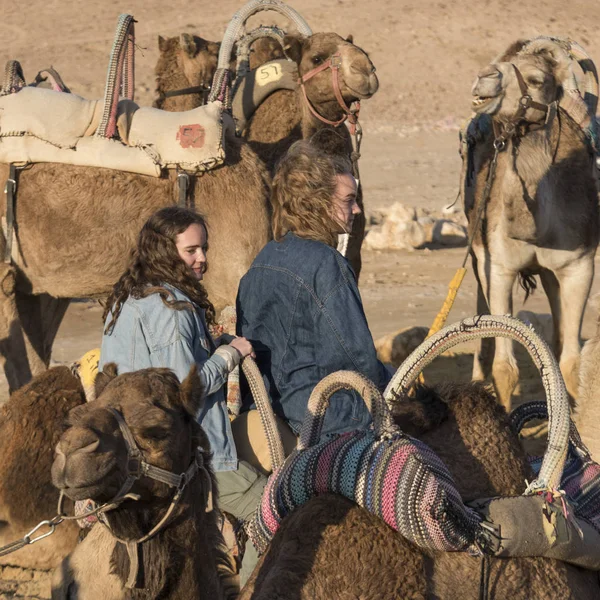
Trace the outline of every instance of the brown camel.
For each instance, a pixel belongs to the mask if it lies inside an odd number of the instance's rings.
[[[594,273],[594,258],[599,239],[599,217],[594,158],[589,135],[591,119],[597,104],[597,81],[593,64],[578,45],[547,38],[515,42],[492,63],[481,70],[473,86],[473,109],[478,115],[470,124],[463,142],[463,196],[471,233],[476,229],[472,252],[474,268],[478,281],[477,314],[510,314],[512,310],[512,288],[518,276],[527,291],[535,286],[533,275],[539,275],[550,304],[555,332],[554,346],[569,393],[576,399],[579,364],[581,323]],[[492,374],[500,402],[509,409],[511,396],[518,379],[518,369],[510,340],[496,340]],[[489,345],[484,352],[481,346],[475,355],[473,377],[481,380],[486,376]],[[581,96],[572,70],[578,61],[586,73],[585,104]],[[497,164],[488,199],[484,206],[483,194],[495,156]]]
[[[159,208],[178,202],[177,174],[173,169],[160,178],[98,168],[46,163],[33,165],[18,174],[16,242],[13,246],[14,266],[0,266],[0,339],[5,340],[0,349],[10,389],[15,390],[48,366],[54,337],[71,298],[100,298],[107,294],[121,273],[143,222]],[[192,206],[207,217],[210,244],[209,267],[204,284],[217,311],[234,303],[239,280],[249,267],[254,257],[270,238],[269,176],[261,161],[243,140],[228,136],[225,143],[226,159],[224,164],[203,175],[191,178],[190,195]],[[4,164],[0,168],[0,181],[8,178],[8,168]],[[28,347],[29,358],[22,350],[24,339]],[[0,252],[4,252],[5,240],[1,238]]]
[[[366,600],[385,598],[437,598],[441,600],[463,600],[480,598],[480,576],[482,560],[463,553],[424,552],[405,541],[383,523],[345,499],[329,494],[311,500],[286,518],[240,596],[240,600],[278,599],[355,598]],[[405,398],[396,407],[395,419],[406,432],[419,435],[447,465],[464,500],[501,495],[519,495],[532,475],[517,436],[511,432],[504,412],[485,388],[477,384],[462,385],[448,384],[433,391],[422,387],[415,398]],[[600,592],[596,574],[555,560],[543,558],[489,558],[489,598],[511,598],[517,600],[528,600],[550,598],[589,599],[597,597]]]
[[[191,110],[205,103],[217,66],[220,43],[208,41],[198,36],[183,32],[179,37],[165,38],[158,36],[159,57],[155,70],[157,86],[156,91],[157,97],[153,104],[154,107],[170,111],[180,111]],[[268,61],[284,57],[281,47],[273,38],[259,38],[250,46],[249,68],[254,69]],[[235,71],[235,57],[232,62],[232,70]]]
[[[360,597],[365,598],[478,598],[481,560],[462,553],[425,552],[412,546],[386,525],[344,499],[328,495],[311,500],[285,520],[241,596],[245,600],[324,598]],[[62,436],[53,470],[53,480],[73,499],[91,496],[100,502],[110,501],[125,480],[126,449],[116,421],[107,408],[119,406],[148,462],[177,473],[185,469],[191,446],[185,424],[197,402],[188,398],[189,379],[179,389],[173,377],[154,369],[121,376],[109,383],[97,401],[73,412],[70,418],[71,428]],[[397,407],[395,419],[406,432],[419,435],[447,464],[465,501],[496,495],[518,495],[532,475],[517,436],[510,431],[504,411],[481,385],[447,385],[436,392],[422,388],[415,399],[406,398]],[[96,525],[96,544],[83,542],[57,573],[53,598],[65,598],[68,588],[78,591],[77,599],[92,598],[85,584],[115,591],[109,598],[149,598],[162,589],[164,597],[193,598],[203,597],[189,581],[191,566],[185,563],[153,565],[158,551],[142,549],[144,572],[157,572],[157,588],[129,592],[121,587],[129,572],[125,549],[118,543],[108,566],[108,551],[99,557],[93,548],[111,546],[109,531]],[[599,591],[596,574],[550,559],[539,558],[489,559],[489,598],[596,598]],[[140,537],[159,521],[171,499],[164,485],[142,480],[131,489],[143,496],[139,502],[125,501],[117,510],[107,513],[112,532],[124,539]],[[203,512],[206,496],[201,487],[181,507],[181,520],[176,520],[147,544],[183,544],[191,558],[196,554],[196,536],[202,539],[209,517]],[[176,568],[187,588],[168,589],[171,568]],[[103,583],[111,568],[120,580],[121,589],[113,576]],[[168,551],[168,556],[179,556],[180,547]],[[206,559],[196,565],[205,575]]]
[[[216,484],[209,464],[210,452],[207,437],[195,419],[204,401],[196,368],[181,385],[169,369],[148,369],[116,377],[115,365],[108,365],[96,380],[96,400],[71,412],[69,416],[69,427],[63,434],[57,447],[52,472],[53,483],[73,500],[91,498],[100,503],[111,501],[121,489],[128,476],[128,449],[117,419],[111,409],[119,412],[147,463],[176,475],[186,472],[195,464],[200,466],[190,477],[178,503],[172,502],[177,489],[143,475],[126,491],[139,496],[138,500],[126,499],[104,516],[110,531],[100,524],[93,526],[93,543],[84,541],[57,571],[53,585],[53,598],[96,598],[85,585],[86,581],[93,585],[93,590],[106,589],[108,597],[181,599],[186,598],[218,600],[226,597],[222,575],[229,562],[218,524],[218,510],[209,506],[217,496]],[[174,507],[164,524],[150,539],[139,545],[140,566],[137,575],[137,587],[128,590],[124,585],[130,575],[131,561],[125,544],[115,542],[115,537],[125,541],[140,539],[151,531],[167,513],[170,504]],[[74,569],[78,574],[82,558],[87,552],[99,562],[87,563],[88,580],[74,579]],[[95,551],[99,546],[107,552],[99,557]]]
[[[276,90],[259,105],[242,133],[255,151],[272,171],[276,162],[288,149],[294,141],[308,138],[328,152],[350,156],[352,152],[351,136],[346,126],[330,126],[313,115],[300,87],[294,91],[283,89]],[[378,90],[378,80],[375,74],[375,68],[365,52],[354,44],[351,36],[345,40],[335,33],[316,33],[309,37],[286,35],[283,42],[283,51],[286,57],[297,64],[299,76],[303,76],[316,67],[323,64],[336,52],[342,56],[339,81],[341,95],[348,106],[355,100],[369,98]],[[204,76],[204,65],[194,72],[194,62],[185,63],[172,57],[181,53],[181,43],[172,37],[161,52],[157,68],[157,84],[159,90],[171,90],[171,81],[177,80],[176,88]],[[305,86],[308,102],[319,115],[330,121],[339,121],[345,114],[335,95],[331,69],[327,69],[307,80]],[[365,220],[363,214],[355,218],[347,255],[358,277],[361,268],[360,249],[364,236]],[[251,69],[266,59],[278,57],[279,46],[269,38],[265,38],[254,57],[250,53]],[[200,40],[193,47],[215,49],[198,38],[193,38]],[[361,190],[359,190],[359,205],[364,209]],[[203,64],[210,63],[208,54]],[[196,97],[195,101],[199,103],[201,98]],[[191,96],[186,102],[195,100]]]
[[[0,521],[0,547],[21,538],[43,520],[50,519],[56,514],[58,495],[50,480],[49,473],[53,458],[53,449],[59,440],[68,411],[86,401],[78,378],[66,367],[55,367],[43,373],[12,395],[0,409]],[[48,569],[54,568],[75,546],[79,529],[74,523],[63,523],[51,537],[0,558],[0,564],[16,565],[27,568]],[[45,533],[48,529],[42,529],[39,533]]]

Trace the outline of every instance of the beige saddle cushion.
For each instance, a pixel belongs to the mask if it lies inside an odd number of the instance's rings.
[[[263,429],[258,410],[252,410],[241,414],[231,422],[232,431],[239,460],[244,460],[267,476],[273,470],[266,436]],[[288,456],[297,445],[297,437],[283,420],[276,416],[278,428],[282,439],[285,455]]]
[[[140,108],[133,113],[125,143],[131,146],[148,147],[158,154],[162,167],[178,167],[191,171],[205,171],[222,163],[225,157],[224,138],[228,127],[233,127],[233,123],[223,115],[221,102],[216,101],[189,111],[179,112],[169,112],[147,107]]]
[[[80,138],[87,134],[102,102],[97,100],[88,100],[74,94],[60,92],[43,88],[25,87],[17,92],[0,97],[0,138],[8,137],[33,136],[60,148],[74,148]]]

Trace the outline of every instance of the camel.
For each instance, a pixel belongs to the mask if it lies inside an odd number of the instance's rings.
[[[54,338],[71,298],[102,298],[107,294],[122,272],[141,226],[153,212],[178,200],[177,172],[171,169],[161,178],[91,167],[46,163],[31,165],[18,173],[16,205],[16,242],[13,246],[13,264],[0,267],[0,318],[1,359],[12,392],[48,366]],[[224,164],[200,176],[191,177],[189,195],[191,206],[206,216],[209,228],[210,250],[210,267],[205,276],[204,284],[217,312],[234,303],[240,278],[246,272],[255,256],[271,237],[269,193],[270,179],[262,162],[243,140],[227,135],[225,145],[226,158]],[[8,165],[0,165],[0,180],[8,179]],[[1,237],[0,251],[4,253],[5,239]]]
[[[0,547],[21,538],[43,520],[52,518],[56,514],[58,495],[49,477],[53,456],[53,449],[60,437],[64,421],[70,409],[85,403],[85,397],[79,380],[67,367],[61,366],[49,369],[12,395],[8,401],[0,407],[0,485]],[[0,558],[0,564],[9,564],[27,568],[54,569],[75,546],[79,530],[75,523],[64,523],[47,539],[28,546],[19,551]],[[48,529],[42,529],[39,533],[45,533]]]
[[[599,424],[600,397],[598,385],[600,381],[600,350],[599,346],[600,340],[600,321],[599,319],[594,335],[584,344],[581,355],[581,361],[579,387],[579,395],[575,415],[575,421],[582,440],[590,452],[593,459],[597,461],[600,459],[600,429]]]
[[[230,564],[218,523],[216,483],[211,469],[208,439],[195,418],[203,406],[204,396],[195,366],[181,385],[169,369],[148,369],[116,376],[114,364],[106,367],[96,380],[96,400],[72,411],[69,416],[69,428],[60,437],[52,470],[52,482],[72,500],[91,498],[100,503],[116,501],[117,507],[102,516],[107,525],[96,524],[90,535],[58,569],[53,584],[53,598],[97,598],[98,589],[108,598],[222,599],[226,597],[224,573]],[[125,423],[144,460],[162,470],[163,478],[158,481],[143,475],[124,490],[123,483],[129,480],[130,453],[115,411]],[[132,562],[126,545],[115,540],[132,541],[144,537],[161,521],[170,508],[171,512],[152,537],[134,550],[140,561],[139,571],[132,576],[130,589],[124,586],[131,576]],[[163,482],[166,471],[175,475],[186,472],[187,486],[173,489]],[[76,572],[88,578],[74,577]],[[98,548],[106,550],[98,556]],[[88,569],[80,573],[82,564]]]
[[[156,77],[156,99],[153,104],[154,107],[169,111],[182,111],[191,110],[205,103],[217,65],[220,43],[205,40],[199,36],[183,33],[178,37],[165,38],[158,36],[159,56],[155,69]],[[283,57],[283,53],[280,46],[273,38],[258,38],[250,47],[249,64],[250,69],[254,69],[268,61]],[[235,58],[231,68],[235,71]]]
[[[367,599],[386,597],[454,599],[459,588],[461,598],[478,598],[482,560],[463,553],[426,552],[413,546],[382,522],[342,498],[327,494],[309,501],[286,518],[239,599],[340,598],[347,594]],[[193,372],[180,388],[173,376],[158,368],[117,376],[109,369],[99,380],[98,400],[70,413],[70,428],[61,437],[52,471],[54,483],[74,500],[90,496],[100,502],[110,502],[125,481],[126,447],[111,408],[119,408],[147,462],[176,473],[182,472],[190,462],[193,435],[203,436],[192,418],[199,401],[189,397],[196,385]],[[111,531],[100,525],[93,527],[95,539],[84,541],[56,572],[52,598],[94,598],[90,590],[107,589],[109,598],[153,598],[159,593],[166,598],[220,597],[216,588],[208,595],[206,585],[191,581],[190,566],[195,563],[200,577],[213,581],[214,565],[206,560],[211,548],[221,548],[217,535],[207,542],[207,529],[215,531],[210,514],[205,512],[207,494],[197,477],[190,492],[175,513],[181,517],[167,524],[142,550],[143,573],[155,573],[146,590],[126,590],[124,584],[130,571],[126,550],[111,535],[125,539],[139,538],[161,519],[172,497],[165,485],[141,479],[130,490],[142,497],[137,501],[126,500],[106,515]],[[403,398],[395,407],[395,420],[407,433],[416,434],[442,458],[452,473],[458,489],[465,501],[496,495],[518,495],[532,474],[517,436],[510,430],[504,411],[486,387],[476,384],[448,384],[435,390],[420,388],[415,398]],[[489,559],[490,598],[512,597],[516,599],[552,597],[587,599],[598,597],[597,574],[547,558]],[[196,543],[204,546],[203,560],[198,560]],[[97,547],[108,549],[98,557]],[[173,568],[179,577],[170,577]]]
[[[300,87],[296,90],[280,89],[274,91],[258,106],[242,132],[251,147],[272,171],[277,161],[288,149],[294,141],[310,138],[327,152],[351,156],[353,151],[350,133],[346,127],[338,127],[325,123],[312,113],[309,104],[324,120],[339,121],[345,114],[335,95],[332,72],[327,68],[305,82],[306,100]],[[286,57],[297,64],[299,77],[306,76],[312,69],[325,64],[335,52],[341,55],[340,82],[340,93],[347,106],[360,99],[370,98],[378,90],[378,80],[375,74],[375,68],[366,53],[354,44],[351,35],[346,40],[334,33],[317,33],[308,37],[297,35],[286,35],[283,40],[283,51]],[[187,82],[195,81],[199,77],[195,73],[204,73],[204,65],[194,72],[192,63],[187,67],[172,59],[174,47],[181,46],[176,37],[171,39],[162,52],[156,69],[158,90],[170,90],[170,82],[176,77],[179,83],[185,75]],[[360,252],[366,222],[363,213],[355,219],[346,256],[352,265],[358,278],[361,268]],[[278,47],[268,38],[253,64],[251,55],[251,67],[272,56],[276,57]],[[212,49],[200,40],[194,47]],[[209,64],[212,59],[207,50],[204,63]],[[364,211],[361,189],[359,195],[359,204]],[[167,71],[163,66],[168,64],[173,66]]]
[[[480,574],[483,560],[464,553],[426,552],[413,546],[372,515],[343,498],[328,494],[314,498],[286,517],[240,596],[240,600],[329,598],[358,597],[368,600],[379,598],[437,598],[446,600],[480,598]],[[409,433],[419,433],[419,438],[430,446],[447,465],[464,501],[497,495],[517,495],[522,492],[525,478],[531,478],[531,472],[517,436],[508,427],[506,415],[492,394],[479,383],[469,384],[446,384],[435,389],[419,388],[414,398],[403,398],[395,407],[395,420]],[[489,598],[513,598],[521,600],[555,597],[576,599],[597,597],[599,590],[596,574],[555,560],[544,558],[489,558]]]
[[[554,327],[554,346],[569,393],[576,399],[580,349],[580,328],[594,272],[594,258],[599,239],[598,200],[590,138],[585,134],[597,105],[597,93],[586,90],[586,105],[581,98],[573,74],[574,57],[583,55],[579,46],[548,38],[515,42],[479,74],[473,86],[473,109],[477,115],[470,125],[463,148],[462,192],[470,233],[474,238],[471,254],[478,285],[477,313],[508,314],[512,312],[512,289],[517,276],[528,293],[535,285],[533,275],[539,275],[550,304]],[[510,340],[497,340],[491,373],[500,402],[508,409],[519,372]],[[473,379],[484,379],[486,375],[485,352],[481,345],[475,354]],[[494,159],[497,163],[487,203],[483,204],[483,194]],[[581,61],[588,79],[596,74],[589,58]]]

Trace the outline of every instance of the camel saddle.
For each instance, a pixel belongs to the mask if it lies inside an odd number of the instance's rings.
[[[233,118],[224,113],[221,101],[215,101],[190,111],[174,113],[147,107],[140,108],[131,98],[118,100],[108,87],[104,100],[89,100],[72,93],[26,85],[23,80],[13,80],[10,85],[5,85],[0,92],[0,162],[18,165],[47,162],[106,168],[159,177],[163,169],[172,168],[193,173],[204,172],[222,164],[225,158],[224,141],[228,132],[234,133]],[[22,72],[16,61],[8,61],[12,68]]]

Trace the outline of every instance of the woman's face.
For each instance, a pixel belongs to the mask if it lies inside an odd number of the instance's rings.
[[[353,176],[349,173],[345,173],[336,175],[336,188],[333,200],[333,216],[341,225],[345,233],[351,233],[353,222],[355,216],[362,212],[356,201],[357,193],[357,183]]]
[[[176,245],[179,255],[182,259],[191,269],[194,275],[197,280],[202,280],[206,265],[206,252],[208,247],[206,230],[201,224],[193,223],[183,232],[176,236]]]

